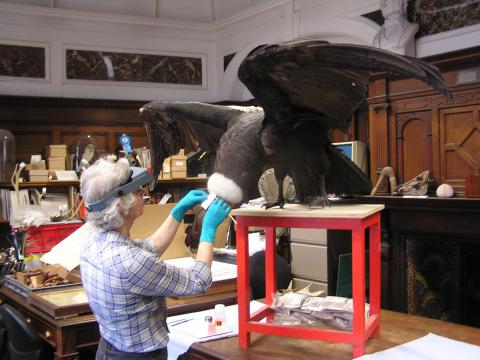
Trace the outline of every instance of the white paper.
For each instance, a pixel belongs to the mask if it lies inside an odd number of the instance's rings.
[[[213,249],[215,254],[224,254],[232,256],[236,256],[237,255],[237,251],[236,248],[228,248],[218,247],[214,247],[214,249]]]
[[[80,264],[80,251],[82,243],[91,233],[92,229],[91,224],[86,223],[62,241],[53,247],[50,252],[48,252],[41,257],[40,260],[49,264],[60,264],[68,270],[71,271]]]
[[[171,360],[176,360],[178,356],[186,352],[192,343],[208,341],[238,335],[238,305],[225,306],[225,328],[230,329],[232,331],[213,336],[211,336],[200,339],[194,336],[187,334],[182,328],[192,327],[192,323],[204,321],[205,316],[213,316],[214,312],[213,308],[209,310],[187,314],[180,315],[169,317],[167,320],[167,324],[173,324],[169,326],[168,359]],[[266,305],[255,300],[250,302],[250,314],[252,314]],[[181,323],[178,322],[181,319],[192,319],[194,320]],[[179,325],[173,325],[177,322]]]
[[[166,193],[158,203],[159,204],[163,205],[167,203],[168,201],[172,196],[172,194],[170,193]]]
[[[390,349],[367,355],[357,358],[357,360],[456,360],[476,360],[480,359],[480,346],[470,344],[429,333],[429,334],[423,337],[401,345],[394,347]]]
[[[55,170],[55,174],[57,178],[57,180],[66,181],[72,180],[73,181],[78,180],[78,177],[75,171],[71,170]]]
[[[184,332],[188,335],[192,336],[200,340],[209,340],[213,337],[217,338],[221,335],[227,335],[227,333],[229,337],[232,332],[232,328],[225,326],[216,326],[213,324],[209,325],[204,319],[195,319],[184,326],[180,326],[180,324],[185,324],[180,322],[178,329]],[[170,328],[176,325],[171,324]]]
[[[233,279],[237,277],[237,266],[234,264],[230,264],[222,262],[216,261],[212,261],[211,271],[212,273],[212,282]],[[163,261],[172,265],[182,268],[189,268],[193,267],[194,263],[194,259],[191,257],[185,257],[181,258],[169,259]]]
[[[201,207],[205,210],[209,209],[208,208],[211,204],[216,198],[217,197],[216,193],[212,192],[208,195],[208,196],[206,200],[201,203]]]

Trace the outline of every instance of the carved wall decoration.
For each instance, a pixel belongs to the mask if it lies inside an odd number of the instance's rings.
[[[408,112],[419,110],[430,109],[431,107],[431,102],[425,99],[407,99],[409,100],[394,102],[396,103],[392,105],[392,109],[395,113],[399,113]]]
[[[198,57],[191,57],[156,55],[135,53],[128,53],[105,51],[97,51],[73,49],[66,49],[66,79],[73,80],[114,81],[163,83],[169,84],[202,85],[202,58]]]
[[[414,0],[410,2],[408,10],[410,20],[420,25],[417,37],[425,36],[456,29],[480,23],[480,5],[478,1],[456,0]]]
[[[0,44],[0,76],[27,78],[31,78],[46,79],[46,47],[13,45],[7,44]]]

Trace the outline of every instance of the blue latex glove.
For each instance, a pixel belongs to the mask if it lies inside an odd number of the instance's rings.
[[[230,211],[229,205],[222,200],[217,198],[213,202],[208,208],[203,220],[202,228],[201,232],[200,241],[212,243],[215,241],[215,235],[217,228],[222,221],[226,218]]]
[[[201,203],[206,200],[208,196],[204,191],[198,190],[191,190],[188,194],[183,197],[171,211],[170,213],[178,222],[182,221],[185,213],[196,205]]]

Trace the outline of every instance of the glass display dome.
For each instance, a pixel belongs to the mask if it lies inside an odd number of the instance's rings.
[[[15,138],[13,134],[9,131],[4,129],[0,129],[0,182],[10,182],[12,174],[14,170],[16,162],[16,155]]]

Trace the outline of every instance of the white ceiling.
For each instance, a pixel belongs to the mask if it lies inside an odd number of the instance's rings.
[[[0,0],[0,3],[7,3],[18,4],[28,6],[39,7],[43,10],[47,8],[66,11],[70,10],[79,11],[147,17],[153,19],[171,19],[180,21],[208,23],[224,20],[250,10],[254,10],[266,4],[279,2],[279,0]]]

